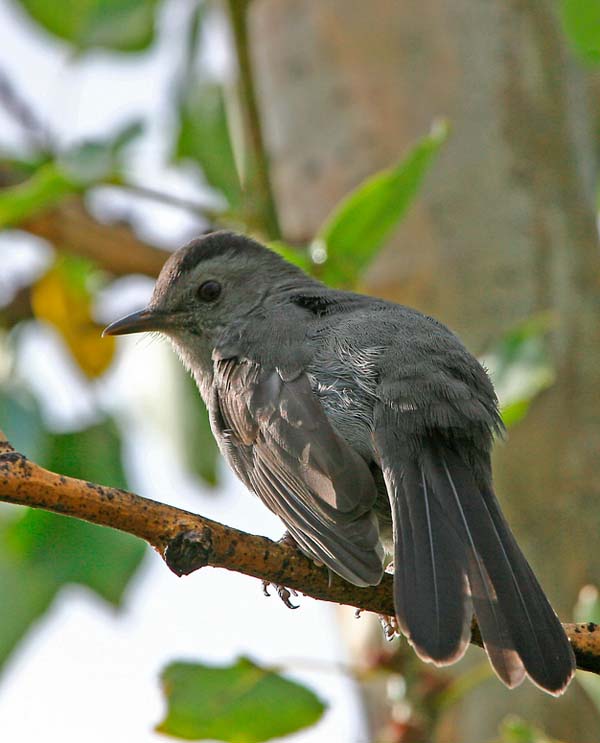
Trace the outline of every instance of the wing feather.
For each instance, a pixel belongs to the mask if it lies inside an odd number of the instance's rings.
[[[215,389],[211,422],[220,441],[223,452],[239,476],[284,523],[305,553],[356,585],[376,585],[383,575],[382,552],[377,521],[372,509],[376,496],[375,483],[366,463],[334,430],[313,393],[308,379],[303,373],[284,379],[276,369],[267,369],[247,360],[228,359],[215,361]]]

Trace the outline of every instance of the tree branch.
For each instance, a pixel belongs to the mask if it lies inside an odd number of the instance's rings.
[[[158,275],[165,261],[170,255],[169,251],[152,246],[138,238],[130,226],[123,223],[104,224],[91,215],[86,208],[81,197],[74,196],[65,199],[56,207],[41,212],[29,218],[19,227],[48,241],[66,251],[92,259],[115,275],[126,275],[132,273],[139,273],[154,277]]]
[[[23,221],[17,227],[46,240],[64,251],[92,259],[112,274],[119,276],[136,273],[157,277],[170,252],[147,243],[138,237],[129,223],[122,221],[104,223],[93,216],[86,207],[82,195],[72,195],[61,200],[59,204],[36,213]],[[109,184],[135,193],[139,196],[160,201],[196,214],[211,223],[220,224],[224,215],[204,207],[200,204],[130,183]],[[3,167],[0,161],[0,188],[14,185],[20,181],[11,169]]]
[[[221,567],[296,590],[315,599],[342,604],[384,615],[394,615],[392,577],[386,574],[378,586],[367,588],[356,587],[316,565],[293,547],[231,528],[198,515],[121,490],[56,474],[40,467],[15,450],[0,430],[0,501],[52,511],[123,531],[145,540],[160,553],[171,570],[178,575],[186,575],[204,566]],[[600,626],[593,623],[563,624],[575,652],[578,668],[600,674]],[[474,623],[471,642],[481,646],[481,637],[478,628]]]

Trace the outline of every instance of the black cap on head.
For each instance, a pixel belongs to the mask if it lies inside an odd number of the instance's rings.
[[[267,249],[258,242],[246,236],[230,231],[223,230],[204,235],[193,240],[174,255],[181,254],[175,267],[181,273],[185,273],[191,270],[203,261],[227,254],[247,255],[251,253],[264,256]]]

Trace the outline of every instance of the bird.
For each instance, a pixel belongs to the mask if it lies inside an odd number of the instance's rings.
[[[196,382],[221,453],[241,482],[280,518],[299,551],[352,584],[363,587],[378,585],[385,571],[387,555],[393,560],[393,591],[397,624],[420,658],[442,667],[462,658],[470,641],[473,615],[477,621],[489,660],[499,679],[511,689],[527,677],[541,689],[558,697],[567,687],[575,671],[574,654],[564,630],[513,535],[494,493],[490,457],[494,438],[504,431],[497,398],[487,371],[447,326],[415,309],[359,293],[330,288],[251,237],[220,230],[195,239],[166,259],[147,307],[112,323],[104,331],[108,336],[150,331],[165,335]]]

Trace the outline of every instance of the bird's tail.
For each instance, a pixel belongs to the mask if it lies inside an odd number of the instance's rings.
[[[463,655],[469,642],[472,613],[476,615],[486,651],[497,674],[506,685],[512,688],[520,683],[526,675],[543,690],[557,696],[564,691],[574,673],[574,656],[565,632],[513,536],[491,488],[480,488],[469,469],[458,455],[446,445],[431,440],[424,445],[421,457],[383,468],[392,507],[395,549],[395,604],[400,626],[421,658],[439,665],[452,663]]]

